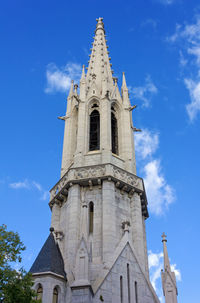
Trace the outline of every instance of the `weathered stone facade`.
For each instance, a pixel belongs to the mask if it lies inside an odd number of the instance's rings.
[[[66,275],[55,269],[44,262],[43,267],[47,270],[35,270],[39,262],[39,256],[42,261],[46,257],[39,255],[32,271],[35,278],[35,286],[36,292],[39,284],[43,293],[37,296],[42,296],[42,303],[87,303],[91,302],[120,303],[158,303],[159,301],[149,280],[147,251],[145,227],[145,221],[148,217],[147,202],[143,180],[136,175],[135,157],[133,132],[138,130],[132,124],[132,111],[136,106],[131,106],[124,73],[121,94],[118,87],[117,79],[113,77],[105,39],[105,32],[102,18],[98,18],[88,70],[86,76],[83,66],[79,95],[76,85],[72,85],[69,93],[66,116],[59,118],[65,121],[65,128],[61,177],[57,184],[52,188],[49,205],[52,211],[51,232],[54,238],[55,242],[52,246],[55,251],[60,251]],[[47,259],[52,257],[49,252]]]

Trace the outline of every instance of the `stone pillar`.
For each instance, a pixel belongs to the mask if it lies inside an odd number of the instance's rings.
[[[133,131],[131,127],[132,120],[131,118],[131,114],[129,110],[124,108],[122,112],[122,156],[125,161],[125,169],[135,174],[136,174],[135,157],[135,153],[133,137]]]
[[[116,246],[117,238],[116,232],[116,228],[115,199],[115,186],[114,182],[105,180],[104,182],[103,180],[102,191],[102,205],[103,209],[102,210],[103,216],[102,220],[103,238],[103,261],[109,261],[110,257],[111,257]]]
[[[53,289],[51,281],[52,280],[47,278],[48,280],[44,283],[43,290],[42,303],[47,303],[52,302],[53,294]]]
[[[143,229],[144,245],[144,249],[145,265],[145,269],[146,275],[149,279],[149,273],[148,258],[147,248],[146,233],[146,227],[144,215],[142,219],[143,223]]]
[[[51,226],[55,229],[53,230],[60,230],[60,206],[57,204],[55,202],[52,208]]]
[[[131,216],[132,222],[131,226],[132,230],[133,244],[134,247],[141,266],[144,272],[145,272],[145,259],[144,250],[145,252],[144,243],[143,224],[141,202],[139,194],[135,192],[132,197],[131,200]]]
[[[111,160],[111,111],[109,99],[105,98],[101,100],[101,110],[100,129],[100,144],[102,151],[102,163],[109,163]]]
[[[68,264],[70,267],[72,272],[74,266],[78,243],[80,227],[80,200],[81,202],[80,195],[80,187],[77,183],[77,185],[73,185],[69,188],[68,195],[68,199],[67,203],[69,203],[68,209],[69,213],[68,219],[69,221],[67,227],[68,225],[68,235],[67,239],[65,238],[64,238],[66,242],[65,245],[67,253]]]
[[[86,201],[84,200],[82,200],[82,212],[81,227],[81,232],[87,242],[88,239],[88,206]]]
[[[85,125],[86,127],[86,120],[85,122],[86,114],[86,109],[85,102],[81,101],[79,103],[78,115],[77,134],[77,145],[75,155],[75,166],[79,167],[84,165],[83,160],[85,144],[86,132]]]

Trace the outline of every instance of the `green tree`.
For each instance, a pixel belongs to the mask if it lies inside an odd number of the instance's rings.
[[[19,234],[12,231],[7,231],[6,225],[2,225],[0,228],[0,302],[7,303],[29,303],[40,302],[35,300],[36,294],[32,288],[33,284],[32,277],[30,273],[28,273],[22,268],[18,271],[12,268],[11,265],[12,262],[21,262],[21,253],[25,250],[25,246],[20,240]]]

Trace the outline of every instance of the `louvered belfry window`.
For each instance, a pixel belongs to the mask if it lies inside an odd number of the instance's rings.
[[[89,145],[89,149],[90,151],[99,150],[100,148],[100,116],[98,111],[94,109],[90,115],[90,128]]]

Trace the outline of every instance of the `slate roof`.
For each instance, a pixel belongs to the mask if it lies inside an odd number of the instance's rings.
[[[52,272],[61,275],[66,278],[66,274],[64,270],[64,264],[62,256],[58,245],[55,241],[54,237],[52,233],[50,233],[50,234],[42,248],[39,253],[37,257],[30,270],[31,273]]]

